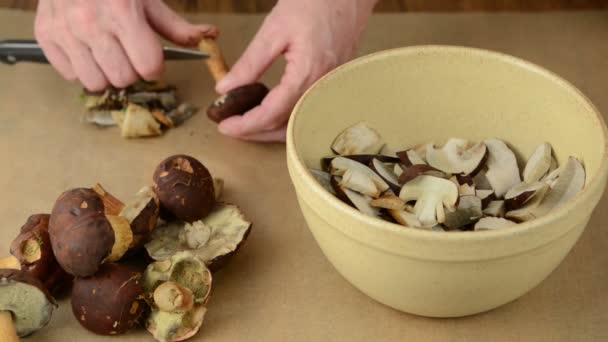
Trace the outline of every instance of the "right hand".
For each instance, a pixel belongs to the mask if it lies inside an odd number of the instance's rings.
[[[163,51],[157,33],[176,44],[183,46],[195,46],[204,37],[217,37],[216,27],[209,25],[195,25],[191,24],[174,12],[161,0],[43,0],[39,2],[35,24],[35,35],[48,60],[66,80],[79,80],[89,91],[99,91],[111,85],[121,89],[140,79],[149,80],[157,80],[162,74],[164,67]]]

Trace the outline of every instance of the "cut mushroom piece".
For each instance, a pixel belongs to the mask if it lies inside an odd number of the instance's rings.
[[[569,157],[568,160],[561,170],[557,179],[553,187],[543,199],[539,205],[534,211],[536,217],[537,217],[547,214],[549,211],[558,207],[570,200],[584,188],[586,176],[584,168],[580,161],[573,157]]]
[[[475,184],[477,190],[490,190],[494,191],[490,183],[487,178],[486,174],[487,170],[483,167],[476,175],[472,177],[472,183]]]
[[[331,149],[337,154],[341,155],[364,154],[378,154],[385,143],[377,131],[370,127],[364,122],[360,122],[346,129],[337,136],[332,144]]]
[[[399,183],[398,177],[383,163],[378,159],[374,158],[370,164],[370,168],[378,174],[389,186],[392,191],[396,193],[400,191],[401,187]]]
[[[521,182],[518,164],[514,153],[502,140],[496,139],[487,139],[484,142],[487,147],[489,155],[486,163],[488,170],[485,175],[496,195],[499,198],[505,195],[508,190]]]
[[[552,156],[552,148],[550,144],[546,142],[537,147],[537,148],[530,157],[527,162],[523,172],[523,181],[530,184],[538,181],[547,173],[550,168],[553,159]]]
[[[483,209],[483,214],[487,216],[498,217],[504,217],[505,215],[506,210],[505,201],[499,200],[495,201],[492,201],[487,205],[485,209]]]
[[[549,191],[549,185],[543,184],[541,188],[537,190],[536,194],[522,207],[518,209],[506,212],[505,218],[518,222],[522,222],[531,220],[538,217],[536,210],[543,199]]]
[[[426,152],[426,160],[428,164],[442,171],[447,173],[468,175],[476,171],[486,156],[487,149],[485,144],[481,143],[473,144],[466,140],[453,138],[448,140],[444,146],[440,149],[436,149],[433,147],[428,148]]]
[[[403,164],[408,167],[415,165],[428,165],[425,158],[426,154],[426,145],[421,145],[415,148],[404,151],[396,152],[396,154],[400,159]],[[421,146],[425,148],[421,148]]]
[[[408,167],[404,169],[398,179],[400,184],[405,184],[419,176],[423,175],[432,176],[440,178],[447,178],[448,175],[439,170],[436,169],[428,165],[424,164],[413,165]]]
[[[531,184],[523,182],[510,189],[504,196],[506,209],[508,211],[514,210],[520,208],[526,204],[539,190],[545,186],[545,184],[540,182],[535,182]]]
[[[340,157],[350,159],[360,163],[366,166],[370,165],[373,159],[377,159],[384,163],[397,163],[401,160],[399,158],[381,155],[363,154],[359,155],[331,156],[322,158],[321,161],[321,169],[324,171],[329,171],[331,167],[331,163],[333,159]]]
[[[556,168],[549,172],[541,181],[545,183],[551,187],[549,188],[553,188],[563,168],[557,167]]]
[[[335,194],[335,192],[332,186],[331,185],[331,175],[327,172],[314,169],[309,169],[310,172],[313,176],[319,183],[320,185],[328,191],[333,194]]]
[[[341,188],[345,195],[353,206],[363,213],[369,216],[375,217],[379,217],[380,213],[379,208],[372,207],[371,204],[372,198],[368,196],[363,195],[349,189],[342,187]]]
[[[462,196],[476,196],[476,190],[474,185],[472,185],[472,186],[466,183],[459,185],[459,195]]]
[[[401,225],[408,227],[417,228],[421,228],[422,226],[421,222],[418,219],[415,214],[404,209],[389,209],[388,211],[391,216],[395,221]]]
[[[252,225],[244,216],[236,205],[219,203],[211,213],[202,220],[191,223],[173,222],[157,228],[153,232],[149,242],[144,246],[152,259],[159,260],[166,260],[176,253],[182,251],[190,251],[203,261],[212,271],[216,271],[224,265],[232,255],[236,253],[248,236]]]
[[[380,196],[381,192],[376,185],[372,179],[366,174],[358,170],[352,169],[347,169],[345,173],[342,175],[342,179],[339,184],[339,185],[349,189],[374,198],[378,198]]]
[[[400,177],[404,170],[402,166],[398,163],[396,163],[394,164],[393,173],[398,177]]]
[[[347,170],[351,170],[365,175],[370,178],[379,193],[381,193],[389,189],[389,185],[375,172],[367,166],[350,159],[342,157],[338,157],[333,159],[331,163],[331,175],[344,176]]]
[[[127,220],[130,224],[133,235],[133,241],[130,247],[132,249],[140,249],[146,241],[151,231],[152,231],[156,228],[159,216],[160,204],[159,199],[153,188],[149,186],[146,186],[139,191],[130,201],[128,201],[122,210],[119,215]]]
[[[496,198],[493,190],[482,190],[476,189],[474,194],[482,200],[482,207],[486,207],[490,202]]]
[[[445,179],[426,175],[422,175],[415,178],[404,185],[400,192],[399,197],[406,202],[415,201],[414,212],[423,227],[432,227],[438,223],[438,216],[442,215],[445,207],[449,209],[453,208],[458,199],[458,189],[456,185],[450,181]]]
[[[224,189],[224,183],[225,183],[224,179],[218,177],[214,177],[213,180],[213,186],[215,195],[215,199],[218,200],[220,199],[223,193]]]
[[[405,203],[402,199],[397,196],[393,195],[386,195],[376,199],[373,199],[370,203],[371,206],[378,208],[382,208],[394,210],[401,210],[405,208]]]
[[[477,222],[474,227],[474,231],[487,230],[491,230],[503,228],[516,225],[518,223],[503,218],[491,217],[484,217]]]
[[[452,211],[445,212],[445,221],[441,223],[450,230],[460,229],[475,222],[483,216],[482,209],[481,199],[475,196],[467,195],[469,196],[461,196],[457,208]]]

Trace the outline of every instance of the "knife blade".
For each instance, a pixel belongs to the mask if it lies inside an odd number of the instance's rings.
[[[11,65],[21,62],[40,63],[49,63],[42,49],[35,40],[5,40],[0,42],[0,62]],[[163,49],[165,60],[199,60],[208,58],[210,55],[197,50],[175,47],[164,46]]]

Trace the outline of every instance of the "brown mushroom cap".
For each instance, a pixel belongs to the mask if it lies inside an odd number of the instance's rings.
[[[21,265],[21,269],[41,281],[44,285],[51,293],[56,294],[68,287],[71,282],[72,277],[63,270],[56,260],[52,250],[48,230],[48,226],[50,215],[46,214],[31,215],[22,227],[19,234],[12,243],[10,250],[11,254],[17,258]]]
[[[208,117],[213,121],[218,123],[229,117],[237,115],[241,115],[252,109],[262,103],[263,100],[270,90],[263,84],[257,82],[236,88],[219,98],[212,104],[208,107],[207,112]]]
[[[157,167],[154,173],[153,178],[158,196],[162,207],[179,219],[184,221],[191,222],[199,220],[207,215],[213,209],[215,202],[215,197],[213,180],[207,168],[200,162],[194,158],[186,155],[174,155],[163,160]]]
[[[49,322],[53,311],[57,306],[55,302],[42,283],[37,279],[25,271],[4,269],[0,269],[0,311],[10,311],[17,333],[21,338],[31,334],[43,327]]]
[[[111,255],[116,240],[114,230],[111,223],[104,214],[104,206],[102,200],[97,193],[90,189],[78,188],[63,193],[56,202],[53,208],[49,224],[49,235],[55,257],[65,271],[76,276],[84,277],[92,275],[96,272],[100,264]]]
[[[71,304],[73,313],[82,326],[96,334],[109,335],[122,334],[136,326],[147,307],[144,297],[144,292],[141,281],[142,274],[125,266],[112,263],[106,263],[101,266],[99,270],[94,276],[86,278],[76,278],[72,292]]]

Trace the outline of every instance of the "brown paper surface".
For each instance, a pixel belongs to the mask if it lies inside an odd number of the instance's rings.
[[[225,199],[240,205],[254,223],[254,228],[246,245],[214,282],[214,291],[202,332],[193,340],[208,341],[608,341],[608,230],[606,226],[608,197],[604,196],[587,229],[568,257],[541,285],[516,301],[490,312],[460,319],[430,319],[401,313],[373,301],[348,284],[325,259],[306,226],[297,204],[288,176],[283,144],[265,145],[242,142],[221,136],[202,113],[158,139],[123,140],[117,129],[100,129],[80,123],[79,86],[62,81],[49,66],[21,64],[15,67],[0,66],[0,178],[2,231],[0,239],[0,250],[8,251],[9,243],[30,213],[49,212],[56,197],[67,188],[92,185],[98,181],[118,197],[126,197],[150,182],[154,167],[162,158],[175,153],[188,153],[202,160],[214,174],[226,179]],[[542,65],[568,79],[588,95],[601,111],[608,113],[608,98],[605,87],[608,76],[608,12],[579,12],[543,14],[436,14],[377,15],[373,18],[361,47],[362,54],[389,48],[428,43],[475,46],[509,53]],[[166,80],[179,87],[181,98],[204,108],[214,97],[211,79],[202,62],[172,63],[168,64]],[[192,18],[217,24],[222,30],[222,45],[228,61],[233,62],[244,49],[260,24],[262,17],[217,15]],[[87,333],[72,316],[69,301],[63,300],[51,323],[28,341],[101,341],[110,339]],[[0,33],[3,38],[27,38],[32,36],[32,13],[0,11]],[[119,341],[153,340],[142,330],[113,339]],[[272,84],[280,78],[280,67],[274,67],[265,80]]]

